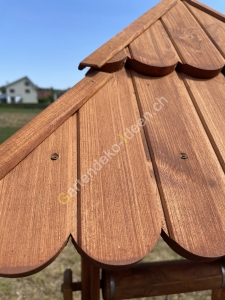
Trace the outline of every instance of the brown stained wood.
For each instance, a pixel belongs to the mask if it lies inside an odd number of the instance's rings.
[[[152,26],[145,31],[129,45],[129,47],[131,54],[131,59],[128,59],[128,66],[134,70],[142,74],[150,76],[163,76],[173,72],[177,64],[180,59],[169,38],[161,22],[157,20]]]
[[[222,278],[221,265],[221,261],[218,261],[210,263],[199,263],[182,260],[177,261],[168,261],[152,263],[141,263],[124,270],[103,270],[103,299],[106,300],[131,299],[160,296],[164,295],[177,294],[212,289],[216,289],[221,287]],[[112,286],[116,286],[113,291]],[[218,300],[223,298],[214,298]],[[114,297],[110,297],[114,294]]]
[[[81,263],[82,262],[81,266],[81,270],[82,286],[82,300],[90,300],[91,294],[91,265],[89,261],[86,258],[82,257]]]
[[[187,3],[186,4],[187,6],[201,25],[208,35],[212,41],[216,46],[222,55],[225,57],[225,16],[223,22],[220,20],[201,10]]]
[[[82,300],[100,300],[100,270],[99,268],[84,257],[82,257],[82,270],[81,274],[82,278]]]
[[[99,69],[96,69],[96,70],[104,72],[112,73],[121,70],[124,66],[126,62],[128,56],[129,58],[129,52],[126,48],[124,49],[123,49],[111,59],[104,65]]]
[[[178,2],[178,4],[169,11],[162,17],[162,21],[183,63],[178,64],[178,70],[184,73],[194,77],[201,78],[212,78],[219,74],[225,63],[224,59],[216,48],[193,16],[187,8],[182,2]]]
[[[225,211],[224,199],[225,195],[225,178],[224,173],[198,116],[183,82],[176,72],[161,78],[152,78],[132,72],[142,112],[151,112],[150,120],[145,127],[145,131],[152,159],[168,229],[167,242],[177,252],[188,259],[214,259],[223,256],[225,252],[223,233],[225,229],[225,221],[224,217]]]
[[[147,148],[142,145],[146,142],[143,135],[138,132],[132,136],[129,132],[130,128],[137,123],[140,118],[132,83],[130,76],[125,70],[121,70],[94,96],[79,110],[79,153],[80,160],[79,175],[82,185],[78,184],[80,191],[78,195],[78,227],[77,236],[73,235],[78,250],[82,255],[86,255],[101,266],[115,266],[128,265],[139,261],[151,251],[155,245],[160,234],[162,225],[159,207],[159,197],[152,166]],[[138,131],[138,125],[133,129]]]
[[[110,79],[113,75],[99,72],[93,72],[86,77],[67,92],[22,128],[6,141],[0,145],[0,180],[42,142],[55,130],[61,125],[73,114],[92,96]]]
[[[225,15],[209,7],[198,1],[188,0],[183,1],[203,11],[204,12],[205,12],[210,15],[222,21],[223,22],[225,22]]]
[[[200,80],[189,77],[184,74],[184,79],[194,104],[212,144],[221,164],[225,173],[225,132],[224,128],[225,120],[225,82],[224,77],[221,73],[218,76],[212,79],[208,80]]]
[[[224,300],[225,298],[225,288],[221,289],[216,289],[212,291],[212,295],[211,300]]]
[[[100,268],[93,264],[91,264],[91,271],[90,269],[91,275],[91,295],[90,300],[100,300]]]
[[[64,282],[62,286],[63,298],[63,300],[73,300],[73,296],[72,292],[73,294],[72,277],[72,273],[71,269],[66,269],[64,273]]]
[[[80,63],[79,68],[81,70],[85,68],[85,66],[89,66],[95,68],[100,68],[108,61],[112,58],[142,33],[156,21],[164,14],[174,6],[177,2],[177,0],[169,0],[161,2],[143,15],[127,27],[106,43],[85,59]]]
[[[77,156],[76,141],[77,137],[76,126],[76,114],[67,120],[31,153],[0,181],[0,275],[8,277],[16,277],[33,274],[46,266],[53,261],[66,244],[71,231],[76,231],[76,196],[69,198],[67,191],[71,187],[77,176]],[[58,160],[51,160],[52,154],[59,154]]]

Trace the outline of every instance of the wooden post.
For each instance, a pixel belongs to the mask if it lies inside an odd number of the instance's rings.
[[[89,299],[94,300],[99,300],[100,298],[100,270],[96,265],[92,264],[91,265],[91,298]]]
[[[63,297],[64,295],[64,300],[73,300],[73,298],[72,291],[73,293],[72,284],[72,273],[71,269],[66,269],[64,273],[64,281],[62,287]]]
[[[99,300],[100,298],[100,269],[85,258],[82,257],[82,300]]]
[[[212,295],[211,300],[224,300],[225,298],[225,288],[221,289],[218,289],[212,290]]]

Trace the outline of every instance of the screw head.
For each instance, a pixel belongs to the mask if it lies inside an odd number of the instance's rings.
[[[57,153],[54,153],[53,155],[52,153],[51,160],[56,160],[60,157],[59,156]]]
[[[189,156],[185,153],[181,153],[180,156],[181,159],[187,159],[188,157]]]

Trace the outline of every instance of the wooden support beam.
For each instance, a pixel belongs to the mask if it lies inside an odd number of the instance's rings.
[[[82,300],[99,300],[100,298],[100,269],[85,258],[82,258],[82,276],[81,274],[82,280]]]
[[[222,21],[223,22],[225,22],[225,15],[215,10],[210,7],[207,6],[202,3],[198,2],[200,1],[186,0],[182,0],[184,1],[191,5],[212,16]]]
[[[211,300],[224,300],[225,298],[225,288],[221,289],[216,289],[212,291],[212,295]]]
[[[99,300],[100,298],[100,268],[93,264],[91,264],[91,269],[90,267],[91,275],[91,296],[90,300]]]
[[[90,265],[89,261],[82,257],[81,268],[82,287],[82,300],[90,300],[90,288],[91,280],[90,269]]]
[[[208,263],[201,263],[181,260],[179,261],[174,261],[139,264],[124,270],[103,270],[103,300],[113,300],[139,298],[182,293],[212,289],[214,297],[212,300],[223,300],[225,294],[224,290],[218,290],[221,286],[223,281],[222,270],[221,272],[222,260]]]
[[[72,284],[72,273],[71,269],[66,269],[64,273],[64,282],[62,286],[62,291],[64,299],[65,300],[73,300],[73,298],[72,291],[73,293]]]

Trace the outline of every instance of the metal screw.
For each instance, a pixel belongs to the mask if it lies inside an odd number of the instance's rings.
[[[55,153],[51,156],[51,160],[57,160],[59,157],[60,156],[56,153]]]
[[[184,153],[181,153],[180,156],[181,159],[187,159],[188,157],[188,155]]]

